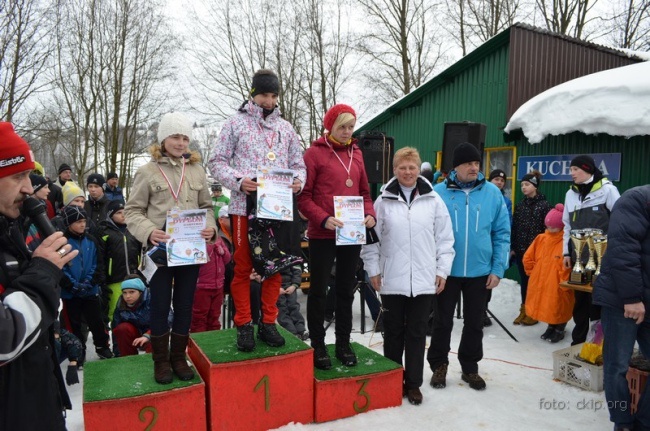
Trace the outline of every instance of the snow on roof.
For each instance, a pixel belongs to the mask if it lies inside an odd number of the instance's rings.
[[[588,134],[606,133],[610,135],[628,137],[642,135],[650,135],[650,62],[643,62],[627,66],[612,69],[580,77],[551,88],[529,100],[514,113],[504,130],[507,134],[520,128],[531,144],[539,143],[548,135],[558,135],[578,131]]]

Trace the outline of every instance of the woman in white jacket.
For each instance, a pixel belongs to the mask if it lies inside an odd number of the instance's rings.
[[[381,295],[384,313],[384,356],[401,364],[405,351],[403,392],[411,404],[421,404],[422,395],[419,389],[422,384],[426,338],[426,326],[434,295],[443,291],[455,255],[452,225],[446,205],[425,178],[419,175],[421,160],[416,148],[406,147],[395,152],[393,164],[394,177],[387,183],[374,205],[377,216],[376,231],[380,242],[362,247],[361,256],[372,285]]]

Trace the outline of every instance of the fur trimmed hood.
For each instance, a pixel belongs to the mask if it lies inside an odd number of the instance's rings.
[[[160,144],[154,144],[149,147],[148,151],[151,155],[153,160],[158,161],[165,157],[170,157],[165,153],[164,153]],[[197,151],[193,150],[189,152],[190,155],[188,160],[190,164],[200,163],[201,159],[200,155]]]

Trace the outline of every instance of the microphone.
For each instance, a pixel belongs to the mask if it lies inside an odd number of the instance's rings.
[[[33,222],[37,229],[43,235],[42,240],[57,232],[47,216],[45,204],[31,196],[27,196],[23,202],[21,212]],[[56,252],[63,258],[67,253],[67,251],[65,245]],[[68,262],[67,265],[71,266],[73,262]]]
[[[43,235],[43,240],[56,232],[56,230],[47,216],[46,211],[46,206],[36,198],[30,196],[23,201],[22,210],[23,214],[30,218],[30,219],[35,225],[38,231]]]

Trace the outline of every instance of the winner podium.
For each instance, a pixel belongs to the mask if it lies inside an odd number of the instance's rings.
[[[285,346],[279,348],[269,347],[257,338],[257,327],[255,328],[256,346],[254,352],[239,352],[236,347],[236,329],[213,331],[191,334],[188,349],[189,355],[199,373],[205,381],[207,388],[206,393],[209,430],[244,430],[249,431],[273,429],[292,422],[309,423],[313,422],[313,375],[313,350],[306,344],[282,328],[278,325],[278,329],[286,341]]]
[[[324,422],[352,416],[376,409],[399,406],[402,404],[402,392],[403,370],[399,364],[353,341],[352,346],[357,356],[358,364],[353,367],[343,366],[335,356],[335,345],[327,345],[332,361],[332,368],[328,370],[314,369],[315,378],[314,415],[315,422]]]
[[[248,431],[272,429],[294,422],[304,423],[323,422],[343,418],[376,409],[401,405],[403,371],[400,365],[357,343],[352,344],[358,358],[358,364],[354,367],[345,367],[335,358],[333,345],[328,345],[332,360],[332,369],[325,371],[313,368],[313,349],[278,325],[278,329],[286,341],[285,347],[271,348],[256,338],[256,349],[252,352],[241,352],[236,349],[236,329],[191,334],[188,352],[197,370],[206,383],[208,430],[244,430]]]
[[[151,429],[158,430],[206,430],[205,386],[199,375],[195,372],[195,379],[188,381],[180,381],[177,377],[170,385],[160,385],[153,379],[153,363],[150,353],[98,361],[88,362],[84,365],[83,411],[84,415],[84,427],[85,431]]]

